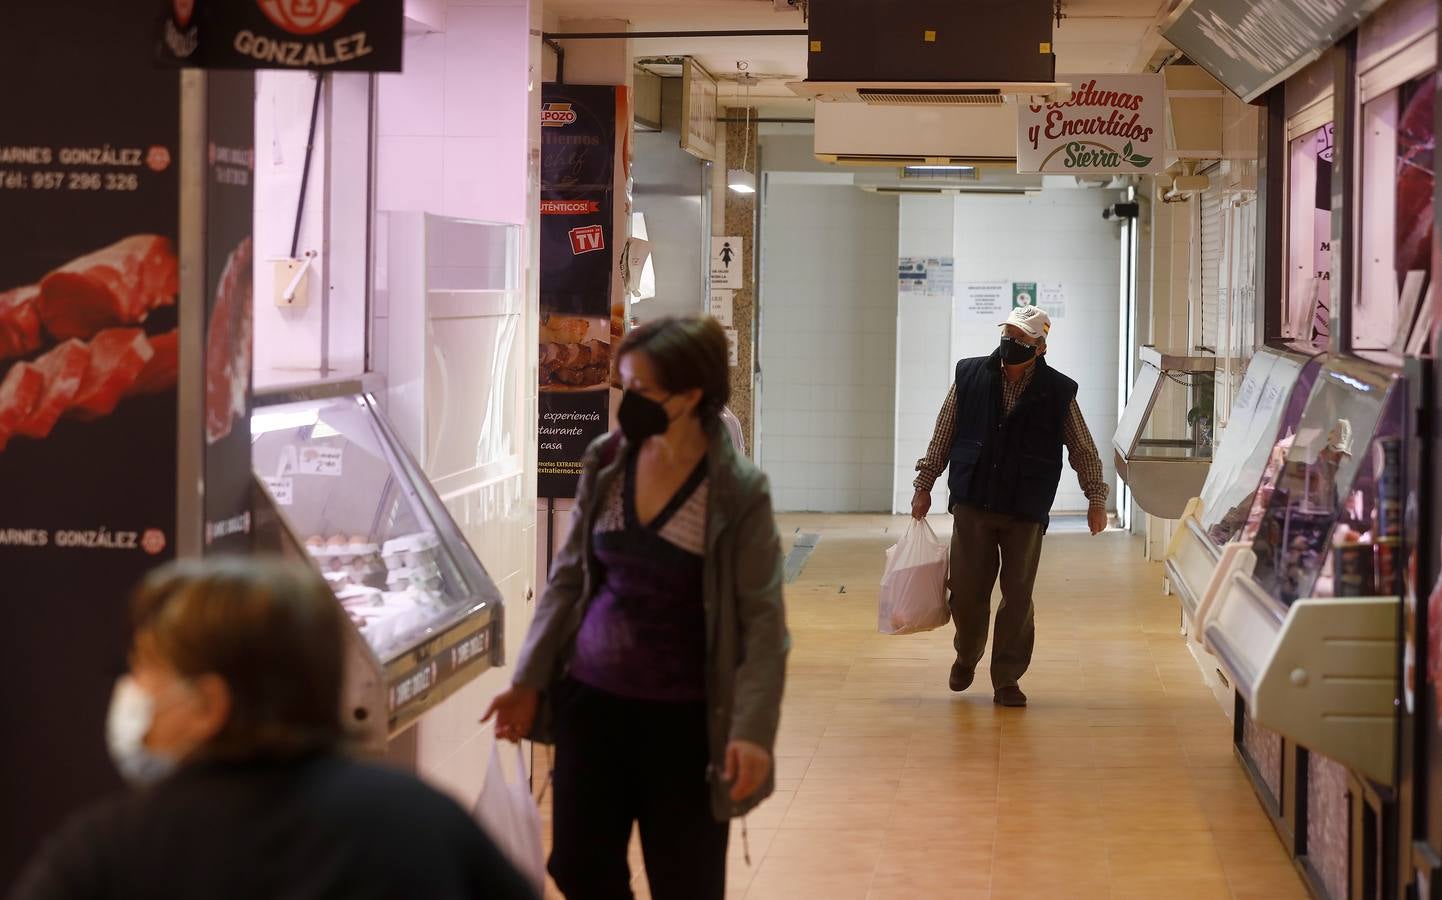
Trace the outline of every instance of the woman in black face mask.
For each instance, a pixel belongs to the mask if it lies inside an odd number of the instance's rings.
[[[492,704],[499,736],[555,743],[552,876],[568,900],[631,898],[627,851],[633,824],[639,824],[651,896],[659,900],[723,899],[730,818],[746,814],[773,790],[772,760],[788,644],[782,599],[782,555],[765,477],[736,451],[718,417],[729,396],[728,349],[723,329],[710,318],[656,320],[631,332],[616,352],[623,397],[618,413],[619,431],[598,441],[586,455],[569,536],[558,555],[516,667],[515,685]]]

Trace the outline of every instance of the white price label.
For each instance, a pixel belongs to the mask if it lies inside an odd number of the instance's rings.
[[[343,474],[343,466],[344,448],[328,446],[305,446],[299,451],[299,473],[304,474],[338,477]]]
[[[264,483],[278,506],[291,506],[293,502],[293,479],[289,477],[264,477]]]

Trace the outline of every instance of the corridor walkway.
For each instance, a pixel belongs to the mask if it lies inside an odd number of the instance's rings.
[[[758,900],[1087,900],[1093,898],[1192,900],[1290,900],[1307,896],[1230,750],[1230,725],[1177,634],[1176,600],[1160,596],[1161,567],[1143,562],[1138,542],[1118,532],[1092,538],[1059,524],[1047,540],[1038,586],[1038,642],[1034,666],[1022,683],[1032,703],[1025,711],[994,707],[982,664],[976,685],[960,696],[947,690],[951,630],[893,638],[876,633],[876,595],[883,554],[906,521],[887,517],[786,516],[782,534],[819,533],[822,540],[786,597],[794,641],[778,755],[779,793],[748,820],[752,865],[744,864],[740,827],[733,828],[729,896]],[[647,896],[638,853],[633,854],[638,896]]]

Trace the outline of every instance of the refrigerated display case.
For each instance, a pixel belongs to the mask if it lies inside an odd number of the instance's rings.
[[[1347,796],[1393,783],[1395,772],[1397,624],[1401,590],[1405,385],[1395,367],[1350,356],[1327,356],[1310,393],[1293,440],[1269,485],[1246,565],[1229,574],[1200,630],[1237,694],[1236,746],[1272,816],[1285,822],[1314,887],[1325,897],[1346,897],[1347,836],[1354,810]]]
[[[468,681],[503,661],[503,609],[500,593],[420,467],[408,453],[373,396],[361,382],[319,383],[298,390],[278,390],[259,396],[251,424],[253,467],[275,515],[257,517],[272,532],[261,539],[307,557],[326,578],[369,654],[371,665],[384,688],[383,715],[388,735],[394,735]]]
[[[1128,484],[1142,510],[1160,518],[1178,519],[1205,482],[1212,455],[1212,421],[1215,357],[1172,353],[1146,345],[1140,349],[1141,370],[1112,440],[1118,475]]]
[[[1205,613],[1203,608],[1223,558],[1229,544],[1249,545],[1259,519],[1259,503],[1267,470],[1291,442],[1320,365],[1316,346],[1300,344],[1282,347],[1263,347],[1256,353],[1248,367],[1232,408],[1231,419],[1199,496],[1188,507],[1176,529],[1165,563],[1169,581],[1180,597],[1185,621],[1190,623]]]

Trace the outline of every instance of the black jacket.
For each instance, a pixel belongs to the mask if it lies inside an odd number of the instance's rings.
[[[458,804],[408,775],[334,756],[284,762],[192,764],[150,790],[123,795],[79,815],[44,848],[15,888],[12,900],[55,900],[79,898],[171,898],[257,900],[329,898],[349,900],[423,898],[430,900],[534,900],[535,894]]]
[[[1038,358],[1030,383],[1009,415],[1002,417],[1002,379],[1000,352],[988,356],[961,360],[956,367],[955,398],[956,427],[949,462],[949,485],[952,507],[962,504],[1006,514],[1047,525],[1062,473],[1066,417],[1079,386]]]

